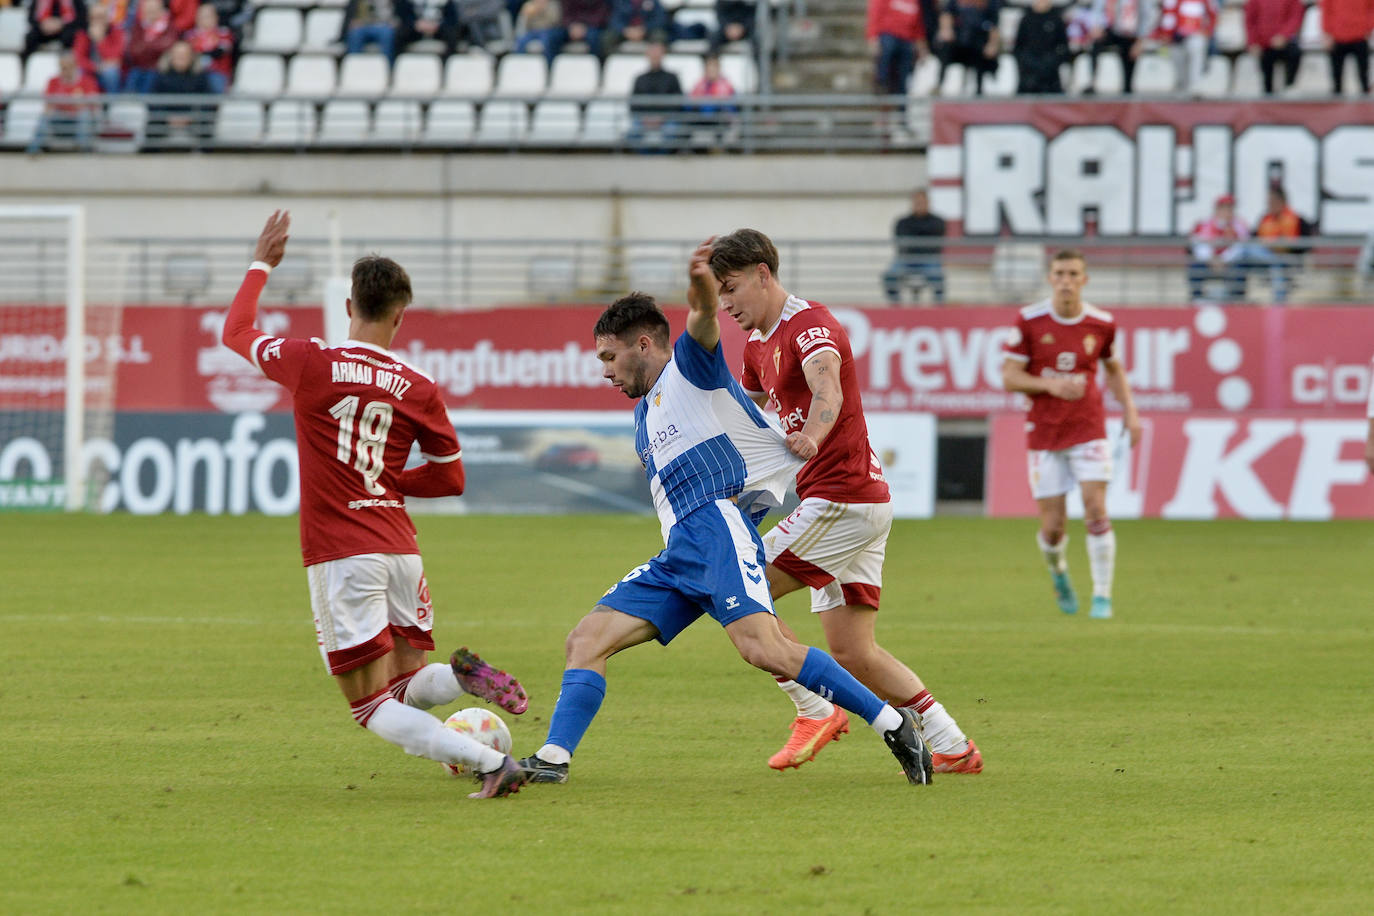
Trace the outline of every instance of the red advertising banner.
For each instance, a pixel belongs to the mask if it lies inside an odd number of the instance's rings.
[[[965,103],[935,102],[929,162],[933,209],[970,235],[1083,236],[1091,221],[1100,236],[1185,236],[1196,222],[1209,216],[1218,195],[1235,194],[1239,217],[1253,223],[1264,210],[1268,188],[1276,179],[1285,187],[1291,207],[1326,235],[1364,235],[1374,212],[1374,163],[1366,152],[1374,146],[1374,110],[1365,102],[1299,102],[1235,104],[1231,102],[1027,102]]]
[[[1114,478],[1108,490],[1108,512],[1115,518],[1159,517],[1181,519],[1245,518],[1318,520],[1374,517],[1374,491],[1363,455],[1368,422],[1361,418],[1316,417],[1294,413],[1243,412],[1239,413],[1154,414],[1145,418],[1142,442],[1129,450],[1119,436],[1112,435],[1117,457]],[[987,513],[992,516],[1034,516],[1037,510],[1028,488],[1024,417],[1007,413],[994,418],[990,431],[985,492]]]
[[[1142,412],[1285,410],[1308,416],[1361,416],[1368,389],[1374,333],[1374,309],[1347,307],[1131,308],[1117,310],[1117,354],[1127,367]],[[437,379],[451,408],[521,410],[618,410],[626,400],[604,382],[590,337],[600,306],[516,308],[468,312],[415,311],[407,315],[396,352]],[[850,336],[867,410],[918,411],[944,416],[978,416],[1018,409],[1020,399],[1001,390],[1001,345],[1017,314],[1013,308],[836,309]],[[88,326],[103,329],[86,340],[88,386],[95,404],[109,391],[108,360],[118,365],[112,406],[121,411],[285,412],[290,406],[284,391],[218,342],[226,310],[175,306],[130,306],[88,316]],[[60,310],[20,310],[0,307],[0,409],[57,410],[62,403],[65,344]],[[269,333],[308,337],[322,333],[322,312],[317,308],[263,308],[258,325]],[[738,364],[745,336],[728,317],[722,323],[726,353],[732,365]],[[675,329],[683,327],[684,309],[669,309]]]

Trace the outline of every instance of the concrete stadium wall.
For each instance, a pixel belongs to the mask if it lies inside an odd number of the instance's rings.
[[[343,237],[557,238],[596,240],[614,237],[695,238],[750,225],[781,238],[884,239],[906,207],[910,190],[925,180],[924,156],[776,156],[384,155],[240,155],[28,156],[0,154],[0,204],[81,203],[87,207],[90,238],[252,236],[271,208],[291,208],[299,236],[324,236],[330,211],[338,213]]]

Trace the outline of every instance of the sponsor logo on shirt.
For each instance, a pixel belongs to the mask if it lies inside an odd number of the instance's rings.
[[[1097,345],[1097,341],[1094,335],[1088,334],[1083,337],[1082,343],[1085,353],[1091,357]]]
[[[830,329],[822,327],[812,327],[801,332],[795,339],[797,345],[803,354],[817,345],[830,342],[831,333]]]

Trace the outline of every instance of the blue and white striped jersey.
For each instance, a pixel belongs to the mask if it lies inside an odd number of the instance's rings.
[[[719,499],[737,497],[743,513],[780,506],[786,489],[803,462],[786,448],[785,437],[775,417],[767,415],[747,395],[728,369],[720,343],[709,353],[686,332],[677,339],[671,359],[652,388],[635,408],[635,445],[646,472],[665,543],[674,524],[699,507]]]

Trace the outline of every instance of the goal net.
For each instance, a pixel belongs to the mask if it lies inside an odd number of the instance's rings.
[[[110,440],[113,427],[116,360],[105,344],[119,335],[120,309],[116,303],[89,309],[85,290],[85,211],[79,206],[0,206],[0,510],[96,509],[104,482],[93,470],[93,443]]]

